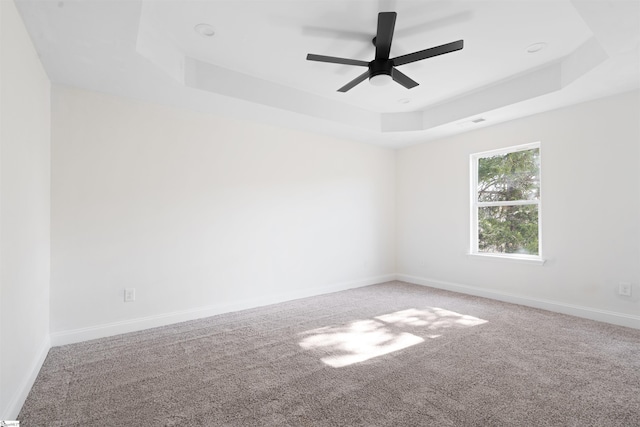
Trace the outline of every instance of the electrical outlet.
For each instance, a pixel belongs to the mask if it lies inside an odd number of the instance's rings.
[[[626,296],[631,296],[631,284],[627,282],[620,282],[619,285],[619,289],[618,291],[619,295]]]
[[[124,292],[124,302],[131,302],[135,301],[135,288],[126,288]]]

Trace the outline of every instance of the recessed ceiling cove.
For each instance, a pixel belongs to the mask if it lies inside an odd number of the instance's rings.
[[[394,147],[465,131],[461,124],[481,116],[490,124],[638,87],[639,3],[634,1],[524,1],[314,1],[310,0],[264,1],[110,1],[104,0],[52,2],[21,0],[17,3],[51,80],[57,83],[206,111],[217,111]],[[401,72],[420,84],[409,89],[400,84],[373,86],[366,80],[344,92],[336,91],[365,71],[359,67],[306,60],[309,52],[368,62],[376,56],[375,37],[380,12],[397,13],[389,57],[393,58],[464,39],[464,50],[402,65]]]

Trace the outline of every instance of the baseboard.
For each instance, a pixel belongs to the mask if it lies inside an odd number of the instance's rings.
[[[197,319],[225,313],[248,309],[308,297],[340,291],[395,280],[396,274],[388,274],[354,281],[339,283],[328,286],[270,295],[258,298],[208,306],[138,318],[122,321],[65,331],[51,333],[51,345],[56,346],[69,344],[131,332]]]
[[[0,413],[1,414],[0,419],[7,420],[16,420],[19,413],[37,377],[49,351],[51,347],[51,341],[47,336],[38,351],[37,356],[29,370],[28,375],[25,377],[7,405]]]
[[[339,283],[333,285],[271,295],[258,298],[195,308],[88,327],[65,331],[50,333],[51,346],[58,346],[168,325],[215,315],[324,294],[395,280],[493,299],[576,316],[623,326],[640,329],[640,316],[631,315],[552,301],[493,291],[472,286],[402,274],[388,274],[355,281]]]
[[[397,280],[419,285],[457,292],[522,305],[575,316],[622,326],[640,329],[640,316],[636,316],[627,314],[608,311],[553,301],[488,290],[472,286],[402,274],[396,274]]]

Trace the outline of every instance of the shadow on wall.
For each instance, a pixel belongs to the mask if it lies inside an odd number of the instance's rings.
[[[440,337],[447,329],[471,327],[487,323],[485,320],[434,307],[430,307],[422,310],[413,308],[375,317],[371,319],[353,321],[345,325],[323,327],[301,333],[303,337],[299,344],[303,349],[311,351],[319,355],[321,361],[327,365],[336,368],[344,367],[407,348],[422,343],[427,339],[434,339]],[[413,333],[406,331],[410,329]]]

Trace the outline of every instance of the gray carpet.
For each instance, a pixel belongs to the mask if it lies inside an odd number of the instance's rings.
[[[77,344],[52,348],[19,416],[22,426],[492,426],[640,426],[640,331],[525,307],[398,282],[386,283]]]

